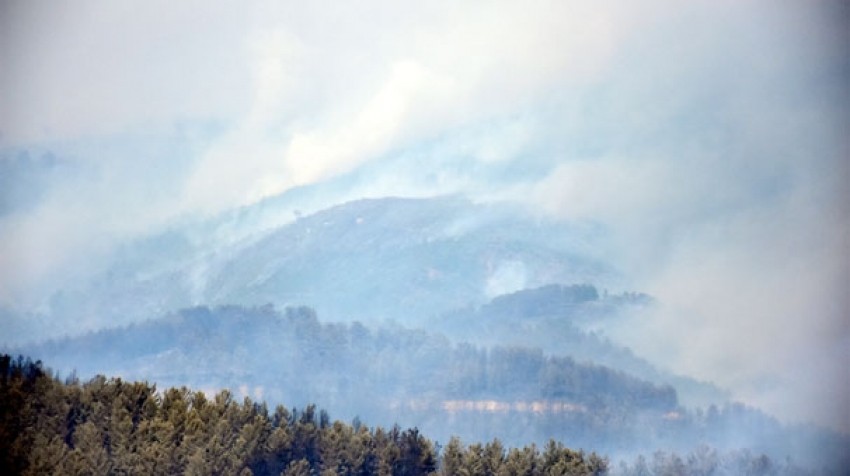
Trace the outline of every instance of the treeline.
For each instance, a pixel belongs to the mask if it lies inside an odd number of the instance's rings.
[[[651,457],[639,456],[629,464],[622,461],[616,469],[612,469],[611,474],[615,476],[667,476],[684,475],[713,476],[799,476],[834,475],[839,468],[814,470],[804,469],[787,459],[778,462],[763,454],[757,454],[745,449],[725,452],[703,445],[683,456],[674,452],[656,451]]]
[[[273,412],[247,398],[240,402],[226,389],[209,398],[202,392],[176,387],[158,393],[154,385],[98,376],[83,384],[71,377],[63,383],[37,362],[2,354],[0,358],[0,474],[180,474],[203,475],[410,475],[577,475],[606,474],[608,461],[594,453],[586,454],[551,441],[540,451],[533,445],[508,450],[499,441],[465,446],[453,438],[444,450],[414,429],[368,427],[355,420],[351,425],[331,420],[327,413],[309,405],[301,411],[277,406]]]

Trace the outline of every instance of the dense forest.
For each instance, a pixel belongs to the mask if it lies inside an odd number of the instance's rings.
[[[77,380],[59,381],[38,362],[2,355],[0,359],[0,464],[3,474],[179,474],[202,475],[386,475],[411,476],[432,474],[605,475],[608,461],[597,455],[572,450],[552,441],[539,451],[534,445],[507,450],[498,442],[466,447],[454,438],[440,455],[438,446],[415,429],[368,427],[358,421],[348,424],[331,420],[327,413],[310,406],[298,411],[277,406],[273,412],[246,397],[240,404],[227,389],[210,398],[202,392],[171,388],[159,393],[154,385],[97,377],[81,385]]]
[[[566,437],[566,427],[573,444],[607,450],[631,446],[642,438],[650,445],[646,428],[658,428],[657,437],[667,439],[672,420],[663,417],[678,409],[675,389],[635,378],[610,368],[545,353],[530,347],[480,347],[463,343],[456,344],[443,335],[393,326],[371,329],[360,324],[322,323],[310,308],[292,308],[279,312],[271,307],[249,308],[230,306],[211,309],[204,307],[189,309],[162,319],[16,350],[61,364],[58,370],[90,376],[100,372],[172,386],[188,385],[213,391],[225,388],[272,402],[302,405],[316,403],[338,415],[359,416],[387,426],[397,422],[424,429],[445,440],[454,433],[466,439],[485,440],[497,437],[510,444]]]
[[[87,377],[100,374],[156,383],[162,388],[189,386],[211,395],[228,388],[235,397],[304,408],[313,403],[348,421],[358,416],[374,425],[415,427],[443,443],[455,435],[466,441],[488,441],[498,438],[507,446],[544,445],[552,437],[574,448],[597,451],[618,460],[661,450],[686,455],[705,444],[724,453],[744,448],[780,461],[789,456],[796,462],[816,468],[822,460],[838,466],[846,462],[847,437],[785,425],[759,411],[734,402],[702,407],[682,406],[673,387],[654,384],[614,369],[523,346],[487,347],[455,342],[445,335],[391,325],[373,328],[357,323],[325,323],[309,308],[289,308],[224,306],[216,308],[196,307],[143,323],[22,348],[15,351],[53,362],[59,372]],[[564,353],[571,351],[570,340],[565,338]]]
[[[300,410],[279,405],[273,410],[246,397],[240,403],[228,389],[211,396],[185,387],[160,390],[152,384],[98,376],[83,383],[71,376],[62,381],[40,362],[4,354],[0,356],[0,473],[5,474],[179,474],[202,475],[394,475],[544,476],[621,474],[625,475],[734,474],[763,475],[807,474],[788,462],[776,463],[766,456],[743,451],[723,454],[706,446],[686,456],[662,452],[611,468],[607,457],[569,448],[551,439],[539,449],[534,443],[511,449],[496,439],[486,443],[463,444],[458,438],[451,438],[444,447],[415,429],[369,427],[356,417],[350,424],[331,420],[328,413],[311,404]]]

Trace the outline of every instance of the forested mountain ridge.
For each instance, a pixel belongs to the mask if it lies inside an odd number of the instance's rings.
[[[67,373],[76,368],[78,375],[104,374],[157,382],[161,387],[189,385],[211,393],[230,387],[237,395],[303,407],[313,402],[346,419],[359,416],[375,424],[415,426],[444,442],[454,434],[468,441],[499,439],[512,446],[558,438],[571,446],[620,456],[641,453],[650,454],[662,447],[684,453],[705,443],[723,450],[747,448],[781,459],[790,455],[797,461],[815,454],[840,455],[847,438],[826,434],[804,434],[752,409],[734,403],[700,410],[680,406],[673,387],[657,385],[602,366],[580,362],[526,347],[481,347],[455,343],[439,334],[393,326],[371,329],[359,323],[321,323],[310,308],[292,308],[280,313],[271,306],[252,308],[229,306],[210,309],[205,307],[189,309],[155,320],[18,350],[61,364],[60,370]]]
[[[615,466],[599,454],[573,450],[551,439],[542,447],[532,444],[510,448],[498,440],[465,445],[454,436],[443,446],[414,429],[367,427],[357,418],[350,424],[331,420],[329,414],[311,404],[300,410],[279,405],[271,412],[265,403],[257,403],[246,397],[240,403],[228,389],[210,395],[184,387],[159,389],[153,384],[98,376],[83,383],[73,377],[62,382],[39,362],[3,354],[0,358],[0,473],[5,474],[169,474],[205,475],[210,474],[306,476],[318,475],[369,476],[467,475],[488,476],[650,475],[693,474],[772,476],[830,474],[830,468],[816,472],[744,450],[725,453],[704,446],[684,456],[658,451],[649,459],[642,456]]]
[[[257,308],[229,306],[212,309],[202,307],[190,309],[156,320],[20,349],[63,364],[60,370],[91,374],[97,371],[171,384],[190,384],[204,388],[246,387],[274,400],[299,403],[315,401],[336,411],[379,414],[391,406],[418,408],[429,404],[441,410],[446,401],[481,400],[537,401],[554,399],[589,410],[612,408],[669,412],[677,407],[674,389],[653,385],[612,369],[557,356],[549,356],[534,348],[512,347],[481,348],[466,344],[453,344],[445,336],[394,326],[372,330],[360,324],[322,324],[310,308],[291,308],[280,314],[270,306]],[[375,387],[380,389],[380,397],[373,396]]]

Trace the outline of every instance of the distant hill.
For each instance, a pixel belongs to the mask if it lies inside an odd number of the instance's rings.
[[[602,294],[592,285],[565,285],[551,284],[542,287],[522,290],[496,297],[484,305],[453,310],[432,321],[430,327],[458,341],[464,341],[486,346],[501,345],[512,345],[541,348],[545,352],[560,355],[567,355],[580,362],[592,362],[620,370],[658,384],[675,386],[682,402],[689,406],[707,406],[724,402],[730,398],[730,394],[711,384],[663,371],[633,353],[629,348],[616,344],[594,329],[604,327],[604,322],[617,319],[621,313],[628,313],[653,304],[652,298],[641,293]]]
[[[616,267],[601,258],[593,244],[601,232],[591,225],[556,223],[537,219],[509,204],[477,204],[455,196],[424,199],[383,198],[353,201],[296,219],[281,226],[264,227],[257,224],[257,213],[251,207],[199,223],[181,225],[122,246],[103,270],[90,279],[70,282],[47,301],[47,306],[40,309],[41,319],[29,315],[11,326],[23,333],[53,336],[144,320],[178,309],[198,305],[309,305],[332,320],[373,322],[389,319],[408,324],[421,323],[452,309],[483,304],[495,295],[554,282],[611,282],[617,279]],[[55,321],[74,322],[74,326],[58,327]]]
[[[607,265],[583,255],[576,243],[582,233],[567,227],[534,223],[507,209],[473,204],[460,198],[437,199],[383,199],[352,202],[298,220],[244,249],[210,275],[204,292],[207,302],[246,304],[272,302],[278,305],[306,303],[332,319],[357,320],[394,319],[404,323],[419,322],[459,306],[482,303],[494,295],[551,282],[597,279],[611,272]]]

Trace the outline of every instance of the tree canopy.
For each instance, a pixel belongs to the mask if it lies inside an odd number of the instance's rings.
[[[0,469],[3,474],[182,474],[199,475],[374,475],[413,476],[434,474],[451,475],[569,475],[606,474],[608,461],[597,455],[572,450],[553,440],[540,451],[534,445],[506,450],[499,441],[465,446],[457,439],[450,440],[441,458],[439,446],[415,429],[366,427],[357,420],[349,424],[334,420],[311,404],[300,410],[277,406],[271,413],[265,405],[246,398],[238,402],[227,389],[211,395],[181,387],[159,391],[154,384],[98,376],[82,384],[75,377],[60,381],[38,361],[5,355],[0,356]]]

